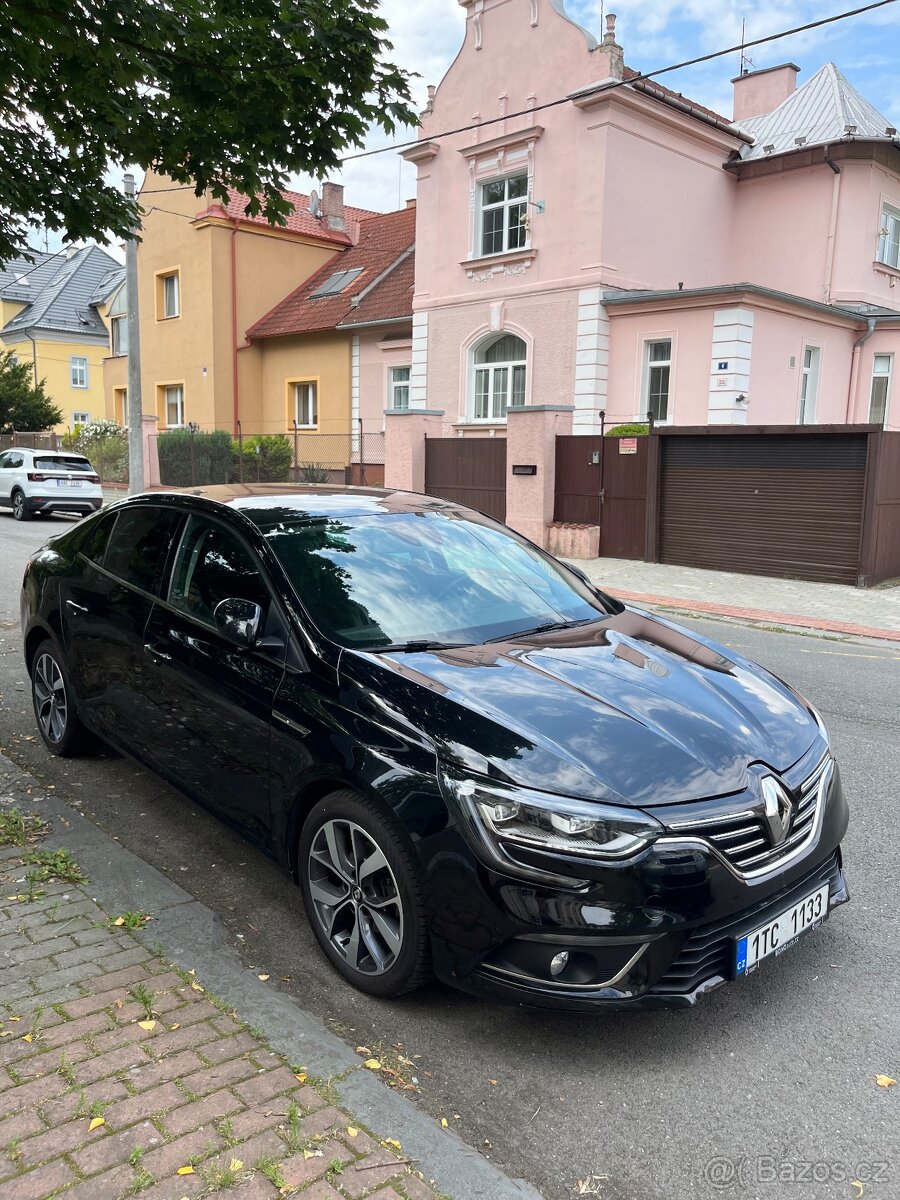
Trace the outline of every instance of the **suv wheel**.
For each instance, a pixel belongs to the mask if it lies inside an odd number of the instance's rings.
[[[11,499],[14,518],[19,521],[26,521],[30,519],[31,515],[26,505],[26,500],[24,494],[19,488],[13,491]]]
[[[76,713],[72,690],[68,680],[60,653],[53,642],[46,640],[38,648],[33,661],[31,673],[33,705],[40,734],[47,748],[61,757],[77,757],[88,753],[96,747],[97,739],[83,724]]]
[[[316,805],[304,825],[300,840],[298,865],[301,889],[312,929],[322,949],[341,975],[359,989],[381,997],[396,996],[416,989],[431,977],[430,957],[420,875],[409,840],[369,799],[347,789],[328,796]]]

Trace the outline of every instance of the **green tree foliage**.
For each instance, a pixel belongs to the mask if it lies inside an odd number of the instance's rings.
[[[29,362],[14,362],[14,351],[0,351],[0,433],[8,433],[14,430],[38,432],[50,429],[62,422],[63,416],[61,411],[46,394],[44,380],[35,384],[33,380],[33,365]]]
[[[126,235],[132,214],[122,194],[103,179],[110,166],[152,166],[175,180],[224,199],[229,185],[254,198],[248,211],[282,224],[289,207],[280,194],[291,173],[323,174],[337,166],[346,147],[361,144],[370,124],[389,132],[416,119],[409,106],[408,75],[386,58],[391,48],[376,0],[128,0],[113,4],[105,0],[3,0],[0,15],[0,262],[26,250],[29,225],[64,231],[68,239]]]

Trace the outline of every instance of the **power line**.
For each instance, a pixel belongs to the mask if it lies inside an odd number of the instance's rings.
[[[746,42],[625,79],[603,86],[603,92],[609,92],[641,82],[651,80],[660,75],[703,63],[738,52],[822,27],[893,4],[897,0],[877,0],[866,5]],[[519,117],[526,116],[571,102],[571,95],[566,95],[533,107],[461,126],[451,130],[429,135],[428,141],[436,141]],[[419,138],[405,142],[370,150],[361,151],[342,157],[342,163],[375,156],[385,153],[412,148],[419,144]]]

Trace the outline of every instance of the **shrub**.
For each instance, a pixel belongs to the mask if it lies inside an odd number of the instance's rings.
[[[624,437],[647,436],[649,433],[649,425],[645,423],[625,423],[614,427],[606,431],[606,436],[619,438]]]
[[[329,472],[323,465],[316,463],[303,463],[298,465],[297,478],[298,476],[298,482],[306,484],[321,484],[329,482]]]
[[[62,435],[62,444],[65,449],[73,449],[85,455],[103,482],[126,482],[128,478],[128,447],[126,430],[113,420],[101,419],[75,428],[75,432]]]
[[[176,429],[158,434],[157,442],[161,484],[176,487],[198,486],[229,483],[232,478],[231,434],[226,431],[194,432],[188,429]]]
[[[293,454],[291,440],[287,435],[254,435],[243,439],[243,446],[234,438],[231,443],[233,480],[240,479],[241,461],[243,457],[243,478],[245,482],[288,482],[293,461]]]

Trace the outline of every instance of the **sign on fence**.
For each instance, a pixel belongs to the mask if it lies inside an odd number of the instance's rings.
[[[630,438],[622,438],[618,439],[619,443],[619,455],[637,455],[637,437]]]

